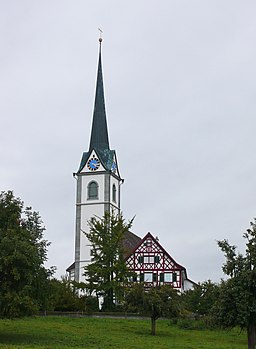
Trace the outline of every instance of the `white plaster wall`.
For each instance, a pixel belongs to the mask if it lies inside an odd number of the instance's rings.
[[[120,189],[119,180],[117,179],[113,176],[111,176],[110,179],[110,193],[111,203],[116,206],[119,206],[119,193]],[[113,194],[112,187],[113,189],[113,184],[115,184],[116,188],[116,202],[113,201]]]
[[[103,204],[101,205],[96,205],[90,206],[86,205],[82,205],[81,212],[81,226],[80,245],[80,260],[83,261],[89,262],[90,260],[90,246],[89,242],[86,237],[86,235],[82,231],[89,232],[88,220],[90,220],[92,216],[97,216],[102,217],[104,213],[104,206]]]
[[[83,231],[88,232],[89,230],[88,222],[93,216],[97,216],[102,217],[104,213],[104,174],[98,174],[94,173],[93,175],[82,176],[81,194],[81,221],[80,244],[80,275],[79,279],[83,281],[84,266],[91,261],[90,251],[91,249],[90,244]],[[98,199],[94,200],[88,200],[88,184],[92,181],[96,181],[98,184]]]
[[[184,286],[183,291],[187,291],[194,288],[194,285],[190,280],[186,279],[184,281]]]
[[[96,203],[103,202],[104,198],[104,174],[99,174],[93,173],[95,174],[84,176],[82,176],[82,188],[81,203],[91,204]],[[94,181],[98,183],[98,199],[94,200],[88,200],[88,195],[87,191],[88,185],[91,181]]]
[[[83,278],[84,266],[87,264],[91,261],[91,256],[90,254],[91,246],[86,236],[83,232],[88,232],[89,230],[88,221],[92,217],[96,215],[97,216],[102,217],[104,213],[104,206],[103,204],[101,205],[93,205],[93,207],[88,205],[82,205],[81,210],[81,221],[80,242],[80,271],[79,280],[83,282],[84,276]]]

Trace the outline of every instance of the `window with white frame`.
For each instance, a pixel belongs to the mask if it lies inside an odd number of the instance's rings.
[[[151,273],[145,272],[144,275],[144,282],[153,282],[153,273]]]
[[[164,282],[172,282],[172,273],[164,273]]]
[[[154,263],[154,256],[147,255],[145,256],[144,257],[144,263]]]

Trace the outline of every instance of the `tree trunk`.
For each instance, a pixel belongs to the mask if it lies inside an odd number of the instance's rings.
[[[151,333],[154,337],[156,333],[156,319],[153,317],[151,317]]]
[[[249,323],[247,330],[248,344],[248,349],[256,349],[256,324],[254,322],[250,322],[252,323]]]

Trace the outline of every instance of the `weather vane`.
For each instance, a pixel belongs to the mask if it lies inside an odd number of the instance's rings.
[[[102,41],[102,35],[103,31],[99,28],[98,27],[99,33],[99,40],[100,44]]]

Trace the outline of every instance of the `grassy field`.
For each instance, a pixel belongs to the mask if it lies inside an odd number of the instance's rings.
[[[0,348],[17,349],[25,348],[42,349],[84,348],[89,349],[175,349],[239,349],[246,348],[246,337],[245,333],[241,333],[237,330],[228,331],[192,330],[182,330],[173,324],[172,326],[168,320],[157,320],[157,334],[154,338],[150,334],[150,320],[91,318],[40,317],[14,320],[0,320]]]

